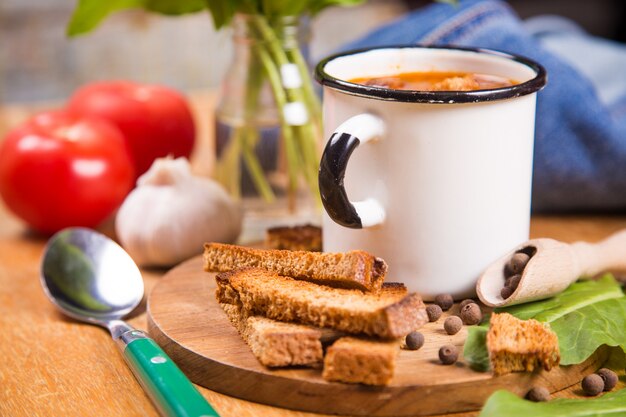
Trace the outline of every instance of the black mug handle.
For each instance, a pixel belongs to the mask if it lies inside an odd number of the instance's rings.
[[[345,173],[350,156],[358,146],[383,137],[385,130],[384,122],[377,116],[365,113],[350,118],[340,125],[329,138],[323,153],[320,163],[318,181],[322,202],[326,211],[332,220],[345,227],[357,229],[374,226],[382,223],[385,218],[385,211],[381,204],[373,198],[369,198],[363,201],[351,202],[348,197],[344,185]]]

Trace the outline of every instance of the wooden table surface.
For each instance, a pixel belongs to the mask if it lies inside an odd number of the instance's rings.
[[[157,416],[156,411],[129,370],[107,332],[100,328],[78,323],[63,317],[45,297],[39,281],[39,264],[46,238],[33,234],[0,203],[0,359],[0,416],[106,416],[110,417]],[[613,232],[626,227],[626,215],[610,217],[594,216],[537,216],[532,219],[531,237],[550,237],[569,242],[577,240],[597,241]],[[223,417],[265,416],[270,417],[315,417],[320,415],[280,409],[232,398],[200,387],[200,391]],[[214,101],[214,96],[201,95],[193,98],[197,118],[200,122],[201,144],[193,159],[198,172],[209,172],[211,160],[210,141],[211,111]],[[0,109],[0,137],[11,127],[28,116],[34,107]],[[165,271],[144,270],[143,275],[148,293]],[[143,312],[128,320],[133,326],[146,329],[146,318]],[[555,395],[561,397],[578,397],[579,386],[573,386]],[[477,415],[477,413],[454,414],[465,417]],[[618,388],[624,388],[624,378],[621,378]]]

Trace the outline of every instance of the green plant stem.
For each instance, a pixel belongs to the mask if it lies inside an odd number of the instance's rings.
[[[302,152],[305,158],[307,168],[304,170],[307,181],[314,195],[318,196],[317,188],[318,184],[317,173],[319,165],[319,152],[316,139],[321,135],[321,108],[319,100],[313,89],[312,83],[307,66],[299,49],[287,51],[289,55],[298,68],[302,81],[302,88],[306,105],[310,115],[310,122],[301,128],[306,131],[300,136],[302,143]]]
[[[242,141],[242,154],[249,172],[257,190],[263,199],[268,202],[272,202],[275,200],[275,196],[254,151],[255,147],[254,146],[258,140],[258,132],[254,126],[246,126],[240,128],[243,130]]]
[[[321,134],[321,104],[314,90],[308,67],[299,49],[292,49],[287,52],[292,60],[297,66],[303,82],[302,87],[307,107],[311,113],[312,122],[309,126],[313,131],[309,134],[314,138]],[[306,142],[305,155],[310,156],[310,168],[313,174],[315,185],[317,188],[317,176],[318,162],[319,158],[317,145],[315,139]]]
[[[294,198],[300,172],[313,195],[317,197],[317,186],[318,154],[317,139],[321,128],[319,102],[313,90],[307,66],[298,48],[282,44],[280,38],[264,16],[252,16],[249,20],[249,29],[257,40],[251,46],[251,50],[254,55],[253,63],[258,61],[264,70],[259,72],[257,65],[249,65],[246,86],[244,120],[243,126],[234,129],[224,164],[240,163],[234,160],[232,153],[237,150],[249,172],[256,189],[265,200],[270,202],[276,199],[254,151],[259,138],[258,132],[245,126],[253,126],[259,104],[259,93],[266,77],[271,89],[277,106],[288,171],[288,190],[290,199]],[[305,106],[308,120],[300,125],[291,125],[284,110],[286,105],[298,102]],[[284,65],[296,65],[302,84],[295,88],[286,88],[283,83],[281,71]]]
[[[218,179],[221,183],[226,184],[231,195],[240,197],[241,177],[241,157],[245,165],[257,192],[264,200],[270,203],[275,201],[275,196],[256,154],[255,150],[260,137],[255,125],[255,119],[259,104],[259,98],[264,80],[263,72],[258,71],[257,65],[249,65],[247,73],[244,98],[243,123],[234,127],[231,132],[227,146],[218,166],[217,175]]]
[[[240,171],[240,159],[239,157],[241,152],[240,145],[240,141],[239,137],[241,134],[240,128],[236,127],[232,132],[225,149],[223,151],[221,156],[217,162],[216,167],[216,180],[225,186],[230,195],[237,199],[241,198],[240,185],[241,178]]]
[[[265,18],[256,15],[252,21],[255,29],[263,41],[260,45],[265,49],[262,60],[278,105],[279,109],[283,109],[286,103],[301,102],[307,110],[308,121],[300,127],[289,126],[283,114],[281,114],[281,122],[285,132],[287,126],[293,127],[293,137],[298,143],[287,144],[287,140],[285,136],[285,142],[290,174],[290,187],[294,190],[297,180],[291,174],[294,163],[302,163],[305,179],[315,196],[317,192],[317,168],[318,164],[317,157],[315,122],[319,116],[319,111],[315,109],[316,98],[312,98],[314,93],[312,89],[310,78],[302,75],[308,72],[304,59],[290,61],[288,54],[282,46],[278,37]],[[283,87],[279,69],[286,64],[295,64],[301,77],[302,87],[287,89]],[[306,89],[307,82],[311,92],[311,98],[307,98]],[[291,56],[301,56],[299,51]],[[300,158],[292,159],[294,155],[299,155]],[[292,149],[288,149],[289,144]]]
[[[241,143],[242,154],[245,163],[256,189],[264,200],[271,203],[275,200],[275,196],[255,153],[255,149],[259,139],[259,133],[255,126],[254,120],[259,107],[259,98],[264,80],[263,76],[254,65],[249,65],[248,70],[245,99],[244,118],[245,123],[242,128]]]
[[[321,120],[321,103],[313,88],[313,85],[308,66],[301,52],[298,48],[287,50],[288,55],[291,59],[291,61],[295,63],[299,71],[300,76],[302,80],[302,86],[305,100],[314,120],[319,121]]]
[[[283,112],[279,110],[279,117],[281,125],[283,139],[285,144],[285,149],[287,156],[290,188],[295,189],[297,182],[297,175],[299,163],[299,158],[294,146],[294,141],[292,127],[286,121]],[[260,46],[255,51],[258,55],[262,64],[273,92],[277,107],[281,110],[287,104],[287,98],[284,91],[281,87],[280,80],[280,76],[268,52]]]

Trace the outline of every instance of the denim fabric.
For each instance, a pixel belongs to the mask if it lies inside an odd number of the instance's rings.
[[[626,46],[591,38],[567,25],[545,29],[539,24],[525,26],[505,2],[494,0],[466,0],[457,6],[435,3],[406,15],[397,21],[375,30],[359,40],[348,45],[344,49],[401,44],[442,44],[492,48],[526,56],[541,63],[548,70],[548,85],[538,95],[533,184],[533,210],[545,212],[588,211],[624,211],[626,207],[626,66]],[[562,49],[568,53],[558,53]]]
[[[614,105],[626,97],[626,45],[608,40],[589,36],[577,24],[570,20],[562,17],[549,15],[535,17],[525,21],[523,26],[549,51],[562,58],[574,68],[588,78],[594,86],[601,101],[612,110]]]

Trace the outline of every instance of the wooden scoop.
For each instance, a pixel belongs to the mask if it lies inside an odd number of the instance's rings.
[[[513,305],[551,297],[559,293],[580,278],[590,278],[604,271],[626,271],[626,229],[609,236],[604,240],[594,244],[579,242],[568,244],[547,238],[542,238],[530,240],[519,246],[489,266],[479,279],[476,288],[478,296],[484,304],[494,307]],[[500,294],[505,282],[504,268],[507,263],[516,252],[523,252],[531,256],[521,275],[521,279],[517,288],[508,298],[504,299]]]

